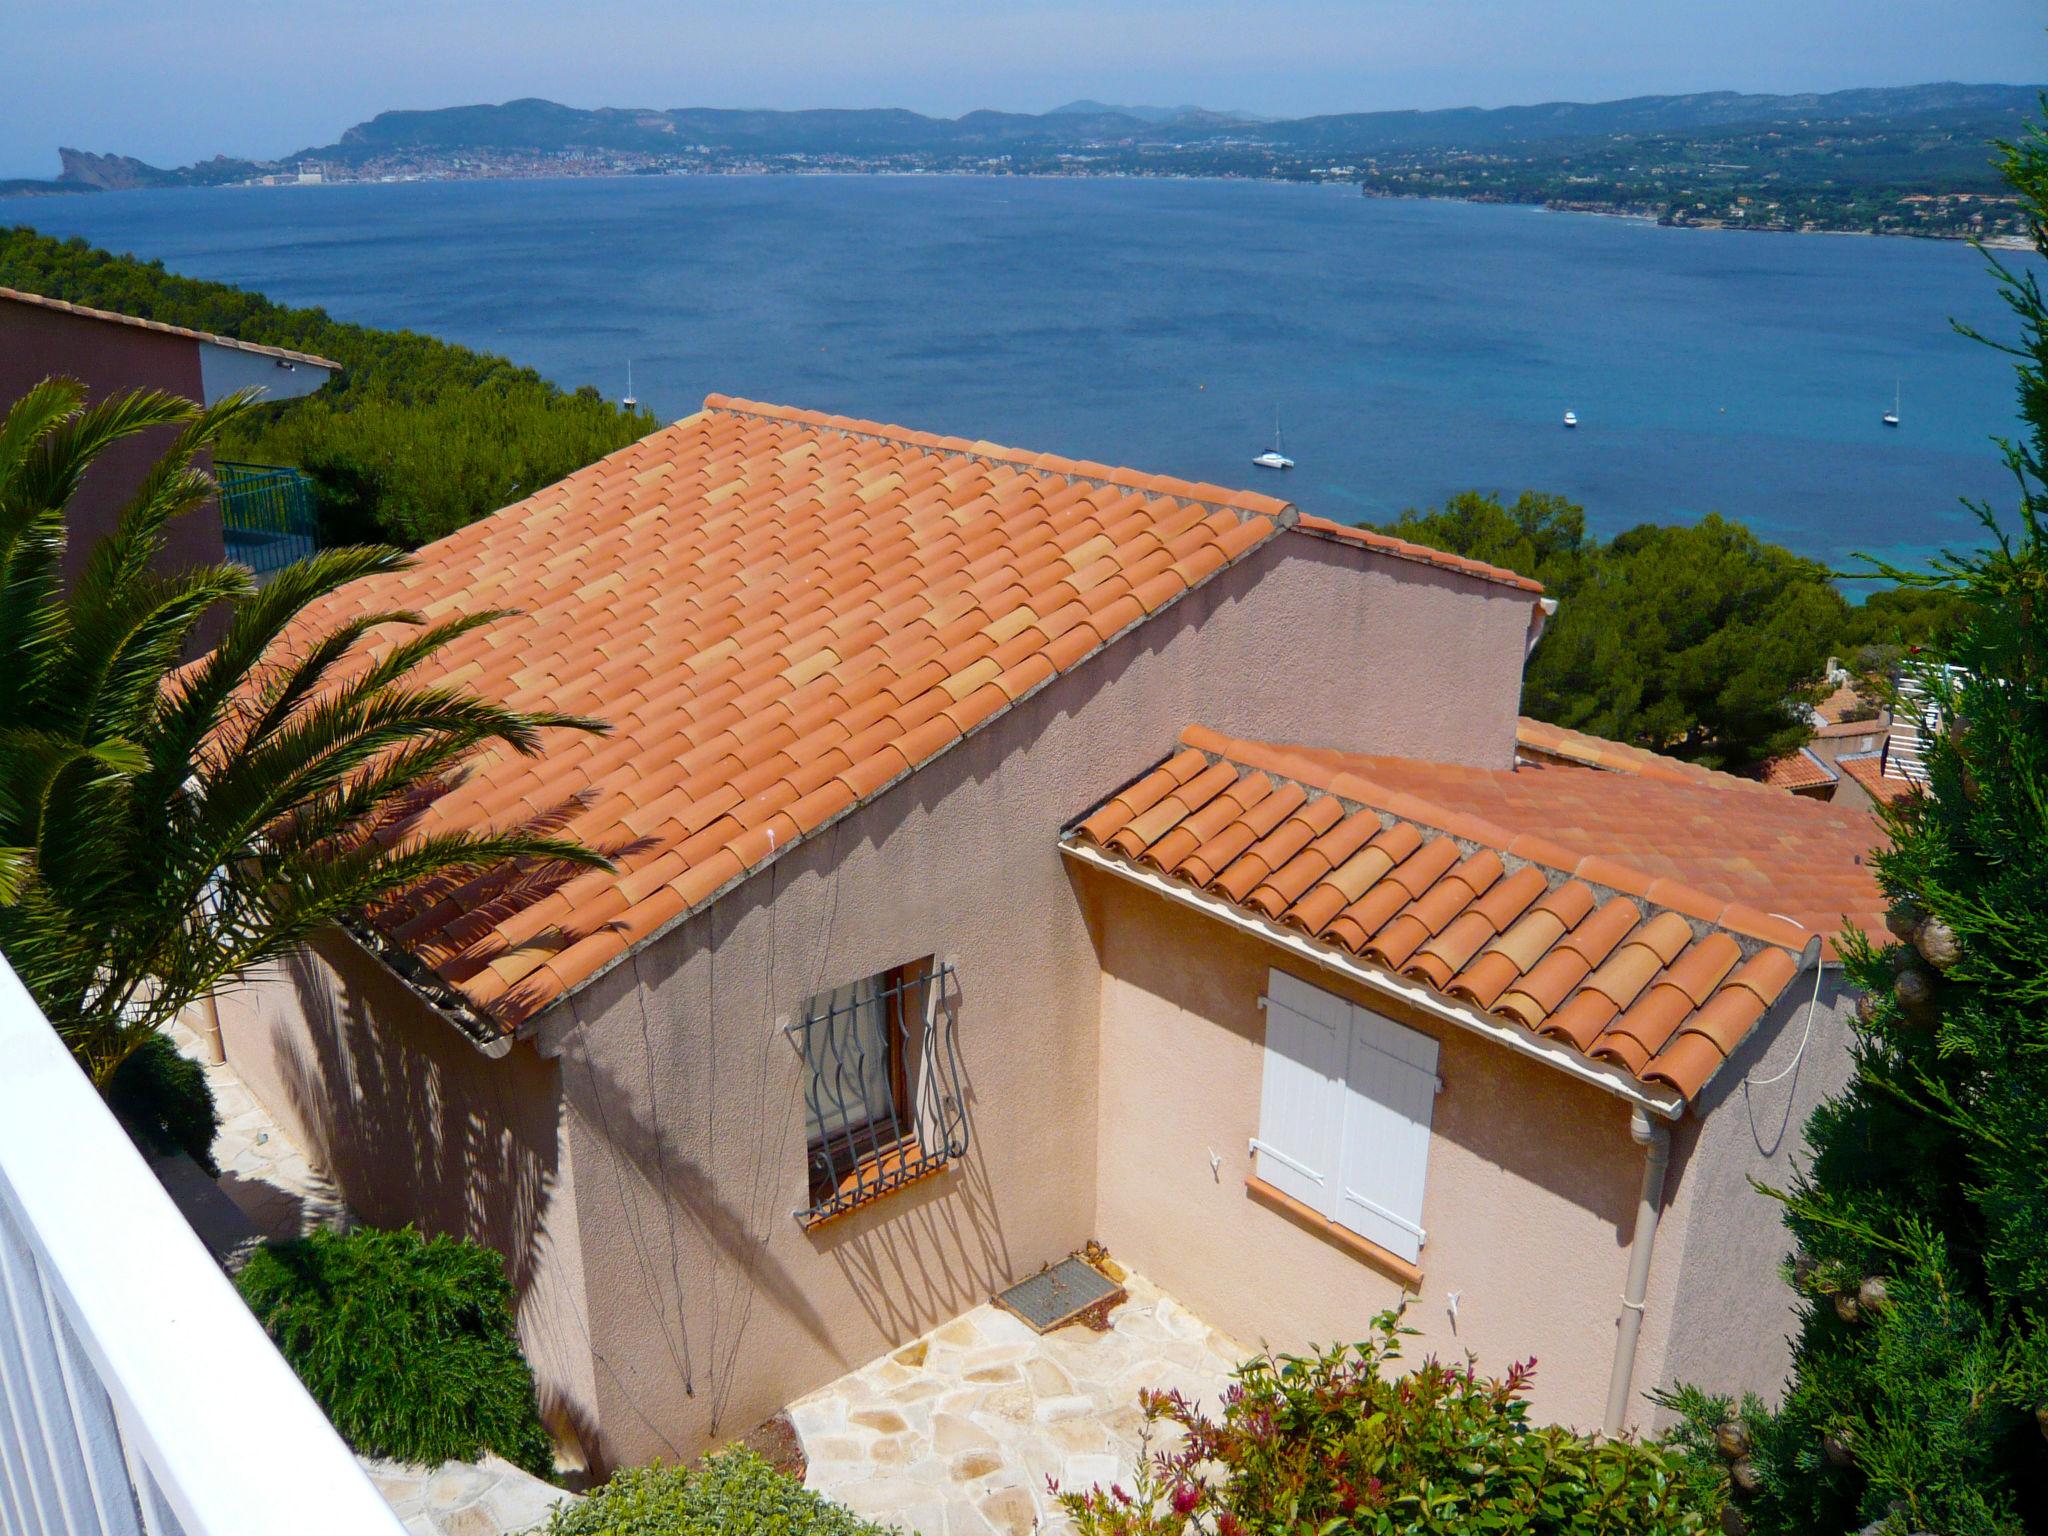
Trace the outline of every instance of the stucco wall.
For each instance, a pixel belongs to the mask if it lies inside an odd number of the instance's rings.
[[[493,1074],[520,1074],[491,1123],[542,1128],[559,1093],[565,1140],[543,1172],[575,1167],[575,1234],[569,1237],[560,1194],[535,1209],[522,1178],[484,1181],[485,1223],[523,1241],[579,1250],[587,1320],[560,1293],[528,1299],[527,1340],[587,1333],[588,1373],[547,1365],[556,1396],[592,1395],[580,1432],[592,1454],[617,1464],[693,1453],[1081,1244],[1095,1226],[1099,969],[1055,842],[1063,823],[1164,755],[1191,720],[1243,735],[1493,764],[1509,761],[1529,594],[1303,534],[1272,543],[597,980],[541,1021],[548,1069],[513,1058],[445,1071],[469,1104],[487,1104]],[[781,1027],[813,993],[931,953],[959,967],[958,1027],[975,1143],[960,1167],[807,1235],[793,1218],[806,1184],[800,1064]],[[401,1161],[351,1153],[354,1056],[420,1047],[404,1039],[355,1010],[297,1092],[340,1105],[320,1145],[353,1173],[343,1188],[389,1221],[423,1201]],[[276,984],[267,1027],[231,1037],[232,1059],[267,1053],[293,1060],[308,980]]]
[[[1373,1313],[1399,1301],[1403,1288],[1386,1272],[1247,1195],[1263,1068],[1264,1015],[1258,1004],[1273,966],[1438,1039],[1442,1050],[1425,1197],[1422,1284],[1404,1319],[1421,1331],[1412,1354],[1474,1352],[1488,1371],[1535,1356],[1534,1410],[1548,1420],[1595,1430],[1603,1419],[1645,1153],[1629,1137],[1630,1106],[1601,1090],[1404,1005],[1103,870],[1075,864],[1071,873],[1097,941],[1103,973],[1097,1234],[1113,1251],[1242,1341],[1288,1350],[1361,1338]],[[1802,976],[1672,1132],[1672,1158],[1632,1386],[1631,1424],[1662,1422],[1642,1394],[1683,1379],[1720,1391],[1772,1391],[1784,1376],[1795,1307],[1776,1270],[1787,1245],[1777,1205],[1751,1188],[1751,1179],[1783,1188],[1811,1108],[1847,1079],[1849,1006],[1829,968],[1810,1034],[1805,1027],[1813,979]],[[1450,1292],[1460,1293],[1456,1328],[1448,1311]]]
[[[1753,1390],[1774,1401],[1790,1367],[1789,1337],[1796,1327],[1795,1298],[1777,1268],[1792,1247],[1779,1204],[1756,1191],[1751,1180],[1783,1190],[1808,1158],[1803,1129],[1817,1103],[1841,1090],[1850,1076],[1854,992],[1845,988],[1839,967],[1822,971],[1817,1002],[1812,974],[1801,975],[1695,1105],[1695,1143],[1682,1169],[1675,1169],[1659,1239],[1659,1267],[1650,1302],[1671,1321],[1643,1350],[1634,1382],[1639,1392],[1685,1380],[1730,1395]]]
[[[197,402],[204,395],[199,343],[191,339],[0,299],[0,414],[33,385],[56,374],[84,382],[90,402],[137,388],[162,389]],[[64,566],[67,581],[76,577],[95,542],[111,530],[120,509],[134,491],[147,469],[175,438],[175,428],[161,428],[112,445],[101,454],[74,499]],[[225,558],[218,510],[209,505],[179,519],[168,528],[164,570],[179,570]]]
[[[452,1233],[487,1243],[502,1252],[519,1301],[520,1336],[540,1382],[543,1413],[563,1441],[574,1445],[594,1415],[573,1182],[559,1120],[562,1109],[558,1069],[522,1044],[500,1060],[487,1059],[351,939],[330,932],[297,956],[222,997],[219,1009],[226,1055],[251,1090],[309,1156],[331,1174],[353,1212],[369,1225]]]
[[[1403,1321],[1421,1331],[1404,1352],[1457,1358],[1470,1349],[1489,1372],[1535,1356],[1534,1409],[1546,1419],[1597,1429],[1604,1407],[1643,1155],[1628,1136],[1629,1106],[1614,1095],[1396,1002],[1107,872],[1075,864],[1071,873],[1101,950],[1103,1129],[1099,1139],[1098,1234],[1113,1252],[1244,1343],[1289,1351],[1365,1338],[1372,1315],[1401,1301],[1402,1285],[1346,1248],[1249,1196],[1250,1138],[1258,1133],[1266,1019],[1259,1005],[1273,966],[1439,1040],[1442,1090],[1435,1099],[1423,1216],[1422,1284]],[[1460,1293],[1455,1326],[1449,1311],[1450,1293]]]

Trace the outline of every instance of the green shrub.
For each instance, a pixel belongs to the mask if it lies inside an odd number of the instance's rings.
[[[511,1290],[500,1255],[485,1246],[445,1236],[425,1238],[410,1229],[316,1234],[302,1240],[266,1245],[253,1255],[237,1279],[242,1295],[347,1443],[364,1454],[430,1464],[450,1459],[474,1461],[488,1450],[541,1477],[553,1476],[553,1447],[538,1417],[532,1374],[515,1341]]]
[[[219,1128],[217,1108],[202,1065],[180,1054],[167,1036],[154,1035],[124,1059],[108,1080],[104,1098],[133,1140],[146,1151],[164,1154],[187,1153],[210,1174],[218,1173],[210,1150]]]
[[[808,1490],[748,1450],[733,1449],[707,1458],[694,1469],[660,1464],[621,1471],[582,1502],[557,1508],[546,1529],[546,1536],[881,1536],[885,1529]]]
[[[1431,1358],[1407,1376],[1392,1377],[1382,1368],[1399,1357],[1399,1313],[1376,1317],[1373,1340],[1307,1357],[1260,1356],[1241,1366],[1216,1421],[1178,1394],[1141,1393],[1148,1426],[1177,1425],[1186,1436],[1140,1465],[1135,1493],[1117,1488],[1060,1494],[1081,1536],[1273,1536],[1299,1532],[1417,1536],[1474,1532],[1582,1536],[1670,1536],[1707,1531],[1717,1512],[1677,1459],[1658,1447],[1624,1439],[1596,1440],[1529,1422],[1526,1395],[1534,1362],[1520,1363],[1499,1380],[1479,1378],[1470,1362],[1450,1366]]]

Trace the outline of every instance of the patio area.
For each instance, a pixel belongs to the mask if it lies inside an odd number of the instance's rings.
[[[1115,1309],[1104,1333],[1076,1323],[1042,1336],[1010,1313],[986,1303],[793,1404],[789,1412],[809,1462],[806,1485],[873,1519],[925,1536],[1017,1536],[1072,1528],[1046,1488],[1049,1478],[1073,1490],[1131,1479],[1139,1455],[1140,1388],[1177,1389],[1213,1408],[1245,1350],[1136,1274],[1123,1280],[1130,1299]]]

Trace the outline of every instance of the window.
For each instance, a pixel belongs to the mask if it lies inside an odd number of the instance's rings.
[[[808,1224],[834,1216],[935,1171],[967,1150],[967,1125],[953,1031],[954,971],[927,958],[813,996],[790,1031],[801,1055],[809,1170],[809,1206],[797,1214]]]
[[[1437,1041],[1274,969],[1269,976],[1260,1122],[1255,1149],[1259,1177],[1272,1188],[1406,1261],[1416,1262],[1425,1239],[1422,1210],[1438,1056]]]

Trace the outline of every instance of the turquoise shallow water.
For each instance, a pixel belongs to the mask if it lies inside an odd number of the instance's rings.
[[[669,416],[719,390],[1286,494],[1306,509],[1346,520],[1387,516],[1466,487],[1558,490],[1584,503],[1600,532],[1720,510],[1797,549],[1840,565],[1857,549],[1912,561],[1977,533],[1960,495],[2011,499],[1990,435],[2012,428],[2013,394],[2007,361],[1951,332],[1951,316],[2004,335],[2011,327],[1978,255],[1961,246],[1907,240],[1720,234],[1516,208],[1368,200],[1339,190],[1248,181],[721,177],[153,192],[11,202],[0,215],[374,325],[411,327],[513,356],[560,381],[622,393],[629,357],[639,398]],[[1279,406],[1297,469],[1285,477],[1251,468]],[[1903,381],[1904,426],[1883,427],[1895,377]]]

